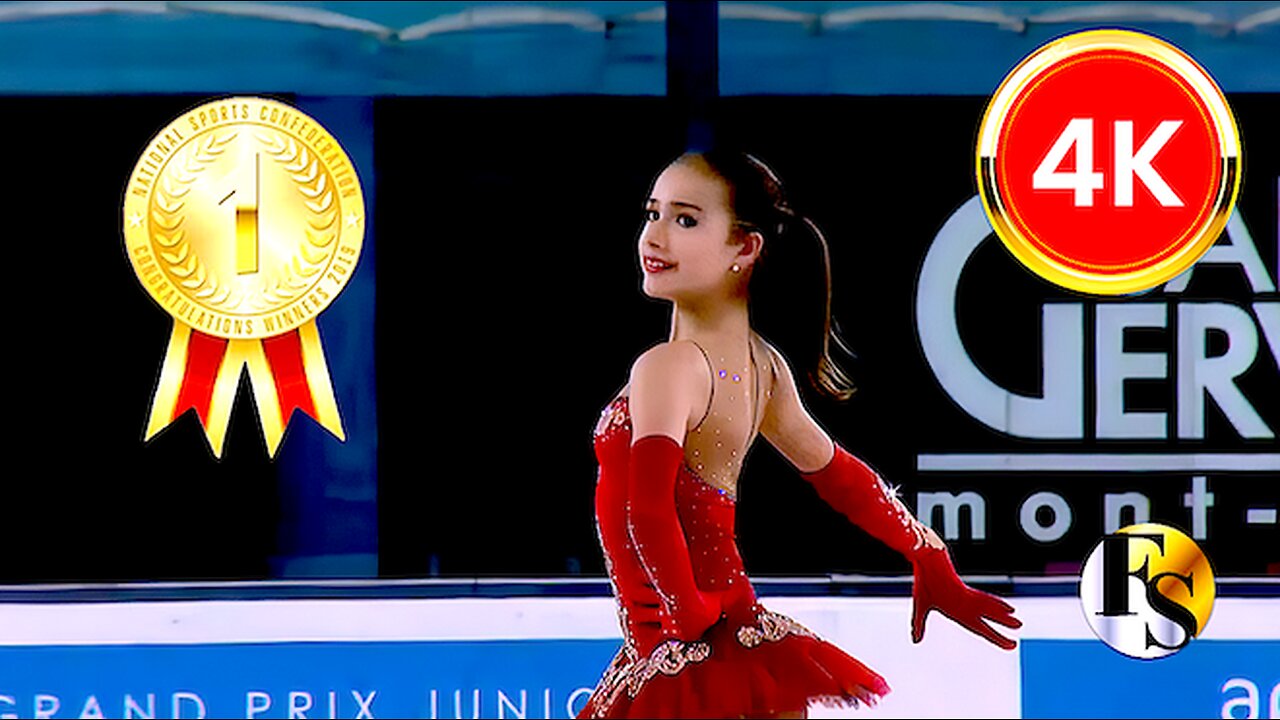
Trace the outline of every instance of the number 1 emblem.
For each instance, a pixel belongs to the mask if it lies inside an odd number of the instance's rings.
[[[253,187],[245,202],[236,204],[235,212],[236,224],[236,270],[239,275],[258,273],[258,208],[260,200],[259,194],[261,167],[260,153],[255,153],[253,165]]]

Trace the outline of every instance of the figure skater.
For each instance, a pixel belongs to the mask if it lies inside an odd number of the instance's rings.
[[[1010,604],[961,582],[940,537],[917,521],[871,468],[836,444],[803,407],[788,357],[822,393],[847,399],[853,388],[831,356],[830,279],[826,241],[815,224],[791,210],[778,177],[758,159],[742,153],[713,151],[682,155],[659,174],[644,205],[644,224],[637,243],[646,295],[673,303],[669,339],[644,352],[634,363],[627,386],[604,410],[593,439],[600,467],[595,500],[597,528],[620,616],[625,641],[578,717],[805,717],[811,701],[850,707],[874,703],[890,689],[881,676],[798,623],[757,603],[735,541],[735,500],[742,461],[758,434],[774,446],[835,510],[910,560],[914,569],[912,634],[920,642],[926,617],[933,608],[1007,651],[1016,645],[985,622],[1020,628]],[[818,260],[821,276],[812,313],[788,319],[778,334],[797,336],[785,355],[753,330],[753,320],[764,295],[771,264],[804,244]],[[790,278],[791,293],[800,292],[801,284]]]

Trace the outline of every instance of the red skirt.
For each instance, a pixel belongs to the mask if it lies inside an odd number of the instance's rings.
[[[811,702],[854,708],[861,702],[873,702],[890,691],[886,681],[874,671],[786,616],[764,610],[758,617],[758,624],[732,628],[726,620],[716,624],[698,641],[665,640],[644,657],[629,643],[619,651],[580,713],[578,718],[750,718],[805,711]]]

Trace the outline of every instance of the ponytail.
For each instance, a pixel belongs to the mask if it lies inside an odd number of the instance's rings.
[[[815,223],[807,217],[798,216],[804,225],[815,239],[821,251],[825,300],[822,314],[823,322],[821,349],[809,380],[818,391],[838,400],[847,401],[857,389],[851,379],[841,366],[832,358],[831,351],[832,342],[845,353],[852,356],[852,352],[841,337],[831,315],[831,291],[832,285],[829,246],[824,235]]]

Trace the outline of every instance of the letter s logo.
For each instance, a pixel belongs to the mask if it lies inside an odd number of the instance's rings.
[[[1081,575],[1081,601],[1088,623],[1098,637],[1115,650],[1134,658],[1153,659],[1176,653],[1202,632],[1210,614],[1215,593],[1213,574],[1207,558],[1193,540],[1174,528],[1150,523],[1126,527],[1103,538],[1090,554]]]

